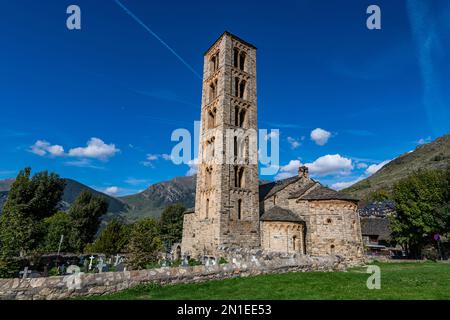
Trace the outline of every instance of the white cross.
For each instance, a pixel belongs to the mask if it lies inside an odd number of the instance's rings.
[[[26,279],[29,273],[30,274],[31,274],[31,270],[28,270],[28,267],[25,267],[24,270],[19,272],[19,274],[22,274],[23,275],[22,279]]]
[[[92,268],[92,265],[93,261],[95,258],[92,254],[89,258],[90,260],[89,266],[89,270],[93,269]]]
[[[118,253],[115,257],[115,261],[114,266],[117,266],[119,263],[120,256]]]
[[[102,273],[103,267],[107,265],[105,263],[104,265],[103,258],[100,257],[99,262],[97,265],[97,267],[99,271],[99,273]]]

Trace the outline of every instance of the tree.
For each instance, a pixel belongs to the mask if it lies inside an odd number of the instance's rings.
[[[53,215],[58,209],[58,205],[62,197],[65,185],[65,180],[60,178],[57,174],[50,174],[46,171],[37,173],[30,179],[31,168],[26,168],[20,171],[8,194],[7,200],[3,208],[3,212],[0,221],[0,227],[1,257],[23,256],[31,250],[37,248],[43,236],[41,225],[42,219]]]
[[[391,198],[391,194],[387,190],[383,189],[378,189],[378,190],[371,192],[369,196],[369,202],[382,202]]]
[[[97,239],[95,240],[93,244],[87,246],[86,251],[93,252],[101,253],[110,254],[110,255],[122,252],[128,243],[129,239],[130,226],[126,225],[121,221],[116,218],[111,220],[106,227],[101,233]]]
[[[421,250],[424,244],[431,242],[433,234],[438,233],[442,234],[448,232],[450,218],[448,204],[448,190],[449,186],[448,179],[443,171],[435,170],[419,170],[408,177],[401,180],[394,186],[393,193],[393,198],[396,208],[396,215],[391,217],[391,227],[394,240],[404,245],[410,256],[418,259],[421,255]]]
[[[185,207],[179,204],[169,205],[171,206],[166,207],[162,214],[160,219],[161,231],[161,236],[162,240],[170,246],[177,242],[181,241],[182,236],[183,220],[185,210]]]
[[[148,218],[137,222],[133,226],[130,235],[130,239],[128,247],[128,251],[130,255],[129,264],[135,269],[140,269],[145,268],[148,263],[155,262],[157,259],[158,254],[163,248],[162,242],[160,237],[159,222],[153,218]]]
[[[104,198],[99,196],[94,196],[90,191],[83,190],[69,209],[68,214],[71,220],[74,234],[74,237],[72,245],[77,251],[82,252],[86,244],[93,242],[101,222],[100,218],[107,212],[108,204]]]
[[[45,234],[41,247],[41,251],[48,252],[57,252],[58,250],[61,238],[62,234],[64,237],[60,247],[61,252],[72,252],[73,250],[72,244],[74,237],[72,225],[72,222],[68,214],[64,212],[57,212],[56,214],[43,220],[43,227]]]

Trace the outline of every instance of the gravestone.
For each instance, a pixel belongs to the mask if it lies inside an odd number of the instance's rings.
[[[123,262],[118,263],[116,266],[115,265],[117,271],[120,272],[126,271],[124,270],[126,269],[125,266]]]
[[[26,279],[27,278],[29,274],[31,274],[32,271],[28,269],[30,268],[26,267],[25,266],[24,270],[19,272],[20,275],[22,275],[22,279]]]
[[[121,257],[118,253],[115,257],[115,261],[114,266],[116,266],[120,263],[119,259],[120,261]]]
[[[48,265],[46,265],[44,266],[43,277],[48,277]]]
[[[98,270],[99,274],[100,273],[104,272],[105,268],[108,265],[104,264],[103,258],[101,257],[100,256],[98,264],[96,266]]]
[[[88,270],[91,270],[93,265],[93,261],[95,258],[92,254],[89,258],[90,260],[88,268]]]

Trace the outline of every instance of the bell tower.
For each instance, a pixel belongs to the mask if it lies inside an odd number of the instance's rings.
[[[256,79],[256,47],[226,31],[205,53],[204,62],[201,115],[195,212],[185,214],[183,230],[182,252],[191,256],[214,255],[219,246],[250,248],[260,247],[259,222],[259,191],[257,149],[257,112]]]

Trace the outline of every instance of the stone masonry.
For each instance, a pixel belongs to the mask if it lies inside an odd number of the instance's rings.
[[[78,286],[68,286],[74,279],[75,275],[27,279],[0,279],[0,300],[55,300],[66,299],[81,296],[89,296],[109,294],[133,287],[140,284],[148,284],[153,283],[159,285],[202,282],[217,279],[223,279],[273,273],[319,271],[342,271],[351,266],[339,256],[313,257],[298,254],[266,253],[261,250],[239,250],[222,252],[228,261],[225,265],[214,262],[199,266],[189,267],[164,268],[119,272],[111,272],[95,274],[80,274],[78,280]]]
[[[338,255],[351,260],[362,258],[363,254],[360,220],[357,211],[357,200],[339,193],[322,185],[308,176],[308,167],[300,167],[297,176],[260,185],[258,178],[257,145],[256,136],[257,122],[256,67],[256,47],[230,33],[226,32],[205,52],[204,59],[199,157],[195,208],[185,212],[181,250],[184,255],[194,257],[215,256],[220,247],[253,249],[261,248],[269,252],[297,253],[315,256]]]

